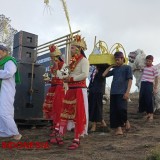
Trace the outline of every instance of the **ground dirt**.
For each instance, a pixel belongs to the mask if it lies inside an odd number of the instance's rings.
[[[99,127],[96,132],[91,133],[87,136],[81,139],[81,144],[79,148],[75,151],[71,151],[67,149],[68,145],[72,142],[73,132],[68,132],[65,138],[65,142],[64,146],[50,145],[48,149],[38,148],[34,148],[28,149],[23,148],[19,149],[20,148],[7,149],[3,148],[2,143],[5,142],[10,142],[14,140],[7,138],[0,138],[1,147],[0,150],[0,160],[145,160],[146,158],[151,152],[153,150],[160,145],[160,115],[158,114],[155,115],[155,119],[151,122],[146,121],[143,116],[137,113],[138,99],[138,94],[131,94],[131,101],[128,105],[128,117],[131,124],[131,128],[129,132],[127,132],[123,135],[119,136],[115,136],[113,131],[109,127],[105,128]],[[24,138],[19,142],[45,142],[48,140],[48,136],[50,131],[47,125],[42,127],[30,128],[19,127],[19,129]],[[104,118],[108,123],[109,117],[109,102],[104,107]]]

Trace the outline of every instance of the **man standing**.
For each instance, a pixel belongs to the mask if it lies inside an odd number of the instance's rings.
[[[20,140],[22,136],[23,135],[19,134],[18,129],[15,123],[14,118],[14,106],[13,106],[15,94],[16,91],[15,88],[16,83],[20,82],[19,74],[18,73],[16,60],[12,57],[8,55],[8,51],[6,47],[2,45],[0,45],[0,137],[12,137],[12,135],[15,140]]]
[[[81,36],[77,35],[74,37],[74,41],[71,44],[71,59],[69,67],[70,71],[69,77],[65,78],[64,82],[68,83],[68,85],[69,89],[67,91],[63,101],[64,106],[61,115],[60,128],[58,137],[55,139],[55,143],[59,144],[63,144],[63,140],[62,138],[66,132],[66,129],[70,130],[68,129],[74,128],[74,139],[72,143],[68,148],[68,149],[73,150],[78,148],[80,144],[80,136],[82,136],[87,133],[88,129],[88,102],[87,95],[86,78],[88,77],[89,71],[89,63],[85,56],[84,51],[86,48],[86,44],[84,40],[85,39],[81,39]]]

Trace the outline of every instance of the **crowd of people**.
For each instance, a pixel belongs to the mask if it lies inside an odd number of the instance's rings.
[[[88,128],[89,120],[92,124],[90,131],[96,131],[97,123],[101,123],[104,128],[109,124],[104,121],[103,114],[103,105],[102,101],[105,90],[106,82],[107,77],[113,76],[110,94],[110,121],[109,123],[111,128],[115,129],[115,135],[124,135],[123,127],[127,132],[131,126],[127,116],[127,108],[130,91],[132,84],[133,75],[132,74],[132,68],[128,65],[124,64],[125,62],[124,54],[119,51],[114,52],[115,64],[106,67],[105,65],[96,65],[90,76],[90,82],[87,88],[86,82],[89,72],[89,62],[86,57],[84,52],[87,48],[84,38],[78,35],[76,35],[71,43],[70,54],[71,52],[71,57],[69,67],[69,75],[66,77],[60,76],[62,68],[67,66],[61,58],[61,51],[54,44],[49,47],[51,60],[50,71],[51,79],[46,79],[46,83],[50,83],[51,85],[45,98],[43,106],[44,117],[48,120],[52,120],[53,124],[51,128],[52,132],[51,131],[49,142],[53,144],[62,145],[64,144],[64,136],[68,130],[74,129],[74,135],[73,140],[67,149],[74,150],[80,146],[80,137],[88,134]],[[15,87],[16,83],[20,82],[16,60],[12,57],[8,55],[7,48],[0,44],[0,137],[11,137],[17,140],[20,140],[22,136],[18,131],[17,127],[14,120],[14,105],[13,107],[15,92]],[[146,65],[143,71],[141,82],[139,101],[139,112],[146,112],[146,116],[147,120],[153,120],[153,102],[152,95],[157,92],[158,78],[158,71],[152,66],[153,58],[152,54],[146,57]],[[68,85],[67,90],[64,84]]]

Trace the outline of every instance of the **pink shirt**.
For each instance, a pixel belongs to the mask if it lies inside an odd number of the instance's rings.
[[[145,67],[143,70],[143,72],[141,80],[142,81],[154,82],[155,77],[158,76],[158,72],[156,68],[152,66],[150,67]]]

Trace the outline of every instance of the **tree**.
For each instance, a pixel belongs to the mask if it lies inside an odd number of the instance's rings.
[[[10,23],[11,21],[9,17],[8,19],[5,15],[1,14],[0,17],[0,43],[5,45],[8,49],[10,53],[11,53],[13,46],[13,40],[14,36],[18,31],[11,26]]]

